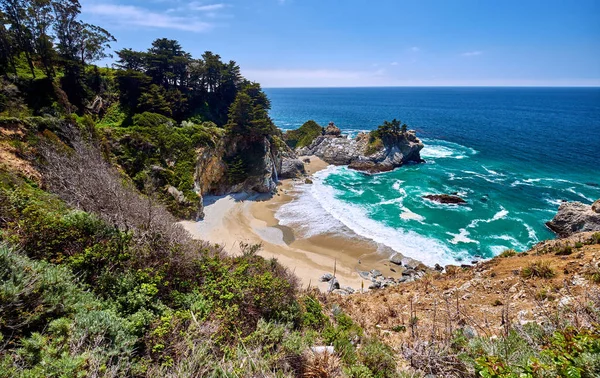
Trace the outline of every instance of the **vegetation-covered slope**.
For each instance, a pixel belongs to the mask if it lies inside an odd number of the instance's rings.
[[[430,276],[416,283],[375,293],[342,298],[299,289],[294,276],[277,262],[256,256],[258,246],[242,245],[242,255],[229,256],[218,246],[192,240],[176,222],[179,217],[195,217],[200,210],[197,186],[213,191],[269,186],[270,169],[281,165],[281,156],[290,153],[267,114],[270,104],[259,85],[243,79],[235,62],[224,62],[210,51],[195,60],[174,40],[157,39],[147,51],[119,50],[116,69],[99,68],[90,64],[104,56],[112,37],[107,31],[80,21],[78,0],[1,0],[0,7],[0,233],[0,377],[385,377],[437,375],[498,377],[593,376],[598,373],[598,246],[598,236],[537,256],[537,252],[495,260],[471,270],[450,269],[446,275]],[[548,304],[565,303],[572,307],[541,306],[524,332],[515,321],[518,311],[535,308],[533,300]],[[321,127],[312,123],[292,139],[304,145]],[[333,345],[334,353],[323,353],[310,348]],[[444,297],[446,292],[461,293],[455,310],[453,296]],[[510,303],[501,294],[513,280],[517,286],[509,286]],[[502,308],[504,324],[497,325]]]

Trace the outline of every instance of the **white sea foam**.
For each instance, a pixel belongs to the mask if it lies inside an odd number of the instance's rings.
[[[428,265],[457,263],[448,247],[437,241],[423,236],[411,231],[389,227],[369,218],[366,208],[347,203],[337,198],[335,189],[323,183],[323,179],[332,173],[345,170],[345,168],[337,167],[330,167],[315,174],[313,182],[297,199],[281,207],[276,214],[281,223],[297,229],[306,237],[338,230],[344,226],[361,236],[387,246],[409,257],[414,258]]]
[[[474,243],[479,244],[479,242],[468,237],[471,234],[464,228],[459,229],[459,234],[454,234],[449,232],[445,233],[453,237],[454,238],[450,240],[450,243],[454,244],[463,243]]]
[[[403,210],[401,214],[400,213],[400,218],[407,220],[414,220],[422,223],[425,219],[425,217],[410,210],[410,209],[403,207],[402,210]]]
[[[588,201],[593,202],[594,202],[594,199],[590,198],[586,196],[581,193],[577,192],[574,187],[571,187],[566,189],[567,191],[580,197]]]
[[[509,213],[509,211],[500,206],[501,210],[496,213],[492,218],[488,219],[476,219],[470,222],[470,224],[466,227],[468,228],[472,228],[476,227],[479,223],[483,222],[486,223],[490,223],[497,220],[505,218]]]
[[[532,227],[525,223],[523,223],[528,232],[528,235],[531,242],[538,242],[539,240],[535,231]]]

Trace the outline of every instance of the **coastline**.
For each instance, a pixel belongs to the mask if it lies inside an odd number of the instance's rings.
[[[262,249],[257,253],[266,258],[275,258],[294,273],[303,287],[317,287],[323,291],[327,290],[329,283],[318,281],[324,273],[334,273],[343,288],[348,287],[358,290],[364,287],[365,292],[372,281],[361,278],[359,271],[379,270],[385,277],[401,278],[402,269],[389,262],[389,257],[394,251],[375,242],[350,232],[322,234],[303,239],[291,228],[280,224],[274,215],[281,206],[294,200],[297,196],[294,192],[295,185],[306,185],[303,178],[282,180],[278,186],[276,195],[242,193],[218,197],[209,197],[205,199],[205,219],[199,222],[185,221],[179,222],[194,238],[201,239],[223,246],[227,253],[232,254],[240,253],[239,243],[262,244]],[[327,163],[314,156],[301,158],[311,160],[306,165],[306,171],[309,176],[328,167]]]

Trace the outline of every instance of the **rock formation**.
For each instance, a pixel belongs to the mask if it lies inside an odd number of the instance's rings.
[[[555,217],[550,221],[545,224],[561,238],[567,237],[575,233],[589,231],[600,231],[600,200],[596,200],[592,206],[577,202],[565,202],[561,204]]]
[[[304,172],[304,164],[288,146],[275,136],[271,139],[251,140],[241,137],[221,138],[215,146],[199,148],[197,152],[198,157],[194,174],[195,190],[199,196],[209,194],[220,195],[244,191],[264,193],[272,192],[276,187],[278,179],[300,177]]]
[[[455,195],[441,194],[439,195],[427,195],[423,196],[423,198],[428,199],[432,201],[444,204],[465,204],[466,202],[465,200],[460,197],[459,197]]]
[[[411,130],[383,140],[381,146],[370,152],[370,136],[366,133],[359,133],[354,140],[338,134],[339,128],[331,124],[325,129],[325,135],[316,137],[309,146],[299,148],[296,152],[300,155],[315,155],[327,162],[334,165],[349,165],[350,168],[371,173],[389,171],[408,162],[422,162],[419,151],[425,146],[416,136],[415,131]]]

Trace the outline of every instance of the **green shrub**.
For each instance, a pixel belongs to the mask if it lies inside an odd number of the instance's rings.
[[[308,120],[310,121],[305,122],[301,127],[295,130],[290,130],[286,132],[283,136],[286,143],[292,148],[298,148],[310,145],[314,139],[323,134],[323,127],[319,125],[313,120]]]
[[[517,255],[517,251],[516,251],[513,249],[507,249],[502,252],[502,253],[498,255],[498,257],[503,258],[511,257]]]
[[[394,356],[394,351],[387,345],[376,339],[370,339],[364,342],[358,352],[358,360],[370,370],[375,378],[384,378],[395,377],[397,376],[396,367],[397,365]]]
[[[300,299],[301,304],[302,303],[304,311],[302,315],[302,324],[303,326],[318,330],[322,329],[328,322],[328,318],[323,314],[323,310],[321,305],[318,300],[311,295],[307,295]]]
[[[11,334],[11,338],[0,353],[0,376],[11,371],[10,376],[19,377],[64,376],[86,376],[98,374],[101,369],[109,369],[120,375],[127,375],[134,359],[134,345],[137,337],[132,334],[129,322],[112,311],[109,306],[79,285],[76,279],[65,267],[31,260],[4,245],[0,245],[0,328],[2,336]]]
[[[545,261],[537,261],[539,262],[534,262],[530,264],[526,267],[521,270],[521,277],[526,278],[541,278],[548,279],[554,277],[556,274],[551,267],[549,262]]]
[[[564,245],[566,246],[558,247],[555,253],[555,255],[559,256],[563,256],[570,255],[573,253],[572,247],[569,245]]]

